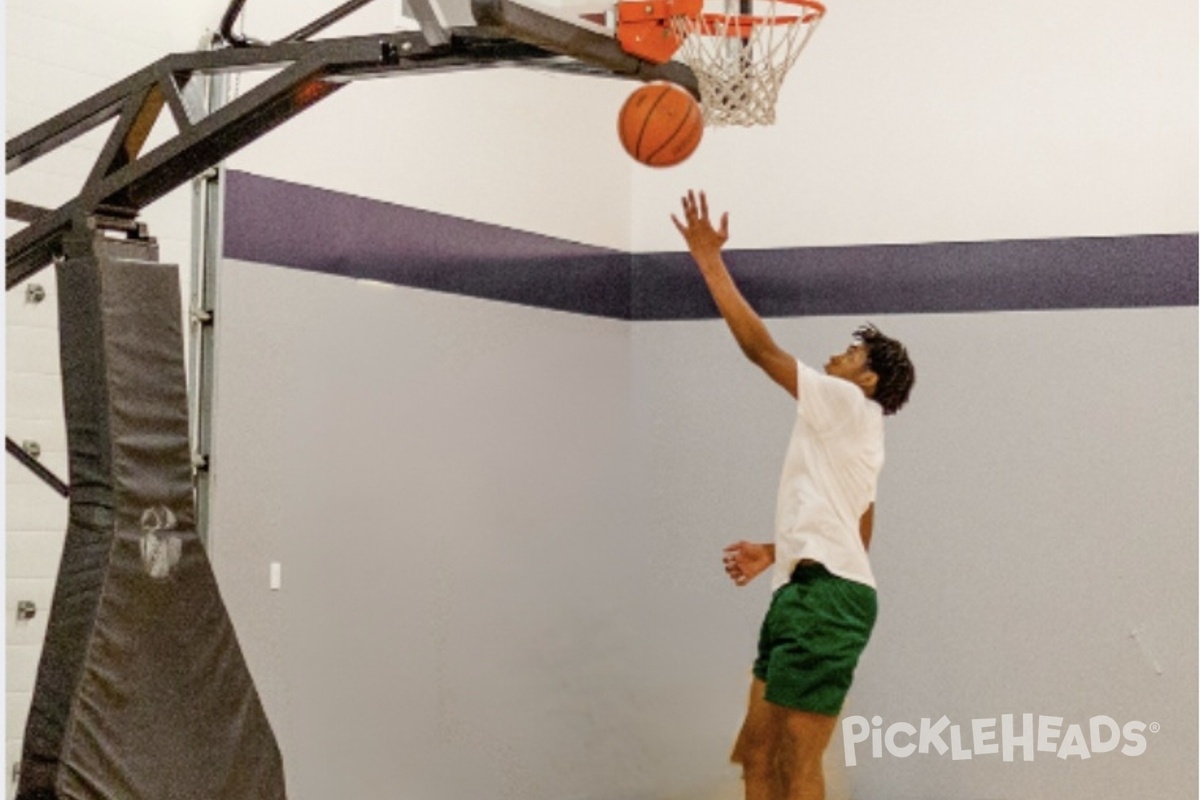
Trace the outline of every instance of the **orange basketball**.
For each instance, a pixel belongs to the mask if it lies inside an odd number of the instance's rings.
[[[704,128],[701,108],[689,92],[673,83],[660,81],[646,84],[633,92],[621,108],[618,124],[620,139],[625,149],[634,159],[647,166],[658,167],[674,166],[687,159],[697,148],[701,140]]]

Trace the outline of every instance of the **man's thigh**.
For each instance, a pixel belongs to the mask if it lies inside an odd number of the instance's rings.
[[[784,732],[783,726],[787,709],[771,703],[765,699],[766,683],[757,677],[752,682],[750,690],[747,713],[733,749],[731,759],[732,763],[743,764],[753,754],[773,758]]]

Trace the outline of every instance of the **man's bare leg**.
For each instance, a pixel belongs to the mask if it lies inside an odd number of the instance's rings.
[[[786,800],[784,774],[780,764],[782,749],[784,714],[788,710],[765,701],[765,683],[755,677],[751,685],[747,714],[731,756],[731,762],[742,765],[745,788],[745,800]]]
[[[789,765],[785,800],[824,800],[825,794],[823,763],[823,755],[830,741],[837,722],[837,717],[784,708],[784,733],[783,746],[787,754],[786,760]]]

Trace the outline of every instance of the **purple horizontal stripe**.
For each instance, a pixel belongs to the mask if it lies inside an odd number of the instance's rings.
[[[881,246],[828,247],[727,252],[726,260],[744,295],[763,316],[847,315],[1173,306],[1197,305],[1198,237],[1190,234]],[[639,256],[635,261],[633,317],[639,319],[707,318],[716,314],[716,308],[696,281],[694,268],[687,254],[664,253]]]
[[[711,318],[717,313],[687,253],[630,254],[237,172],[228,172],[226,189],[225,253],[227,257],[591,315],[637,320]],[[1116,237],[729,251],[725,257],[745,296],[765,316],[848,315],[1197,305],[1198,236],[1182,234]]]
[[[311,187],[231,171],[226,174],[224,229],[224,256],[237,259],[586,314],[629,319],[631,256],[625,252],[600,248]]]

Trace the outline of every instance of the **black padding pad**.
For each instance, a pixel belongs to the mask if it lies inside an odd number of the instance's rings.
[[[24,743],[18,798],[157,800],[273,800],[286,797],[281,757],[218,590],[207,555],[195,529],[178,269],[158,262],[153,243],[109,240],[88,231],[68,241],[68,259],[58,267],[61,353],[70,465],[69,526]]]

